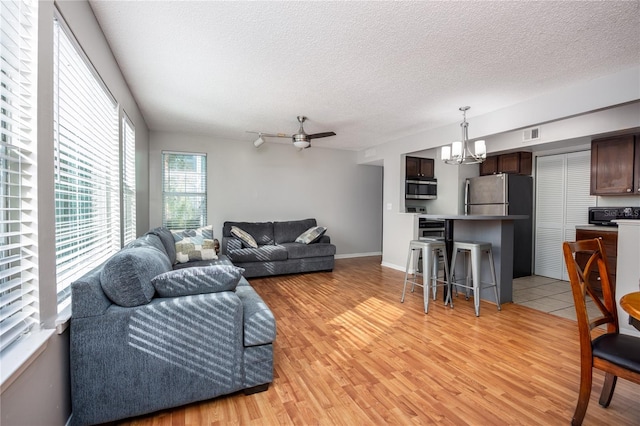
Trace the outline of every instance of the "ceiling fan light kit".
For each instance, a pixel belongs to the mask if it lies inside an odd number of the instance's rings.
[[[311,139],[317,139],[336,135],[336,132],[327,132],[312,134],[308,134],[304,131],[303,124],[307,117],[303,116],[298,116],[297,119],[299,121],[300,125],[298,132],[292,135],[282,134],[284,133],[271,134],[267,133],[250,131],[249,133],[258,133],[259,137],[253,143],[256,148],[258,148],[265,142],[264,137],[270,137],[291,138],[294,146],[299,149],[304,149],[311,146]]]
[[[259,148],[263,143],[264,145],[265,141],[261,132],[260,134],[259,132],[259,136],[253,143],[256,148]]]
[[[470,106],[465,106],[458,109],[463,112],[463,122],[460,124],[462,132],[462,140],[460,141],[453,142],[451,146],[443,146],[441,149],[441,160],[448,164],[458,165],[475,164],[482,163],[486,158],[486,145],[484,140],[477,140],[474,144],[474,151],[472,152],[469,147],[470,143],[468,139],[468,123],[466,120],[466,111],[470,109]]]

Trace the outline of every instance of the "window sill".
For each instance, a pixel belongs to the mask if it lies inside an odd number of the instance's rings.
[[[69,327],[71,315],[71,306],[67,306],[61,313],[59,313],[55,323],[55,331],[60,335]]]
[[[55,333],[55,329],[45,329],[38,331],[32,331],[30,335],[21,341],[17,342],[3,354],[0,357],[2,368],[0,372],[0,393],[3,393],[37,358],[46,349],[49,338]]]

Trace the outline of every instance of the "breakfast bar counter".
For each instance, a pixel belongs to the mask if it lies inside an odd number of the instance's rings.
[[[512,302],[513,256],[514,240],[514,220],[529,219],[528,215],[508,215],[504,216],[490,215],[462,215],[440,214],[420,214],[418,218],[445,220],[445,240],[447,247],[447,254],[450,261],[454,239],[460,241],[481,241],[491,243],[499,291],[500,303],[507,303]],[[485,258],[482,265],[482,282],[490,281],[489,267]],[[481,298],[495,303],[495,298],[491,289],[481,291]]]

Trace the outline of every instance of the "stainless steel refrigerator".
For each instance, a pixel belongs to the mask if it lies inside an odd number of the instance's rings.
[[[467,179],[465,187],[465,213],[471,215],[528,215],[528,219],[514,220],[514,235],[513,272],[514,278],[531,275],[532,269],[533,237],[533,181],[530,176],[510,174],[498,174],[494,175],[483,176]]]

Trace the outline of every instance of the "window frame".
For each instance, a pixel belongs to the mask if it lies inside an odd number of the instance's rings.
[[[207,222],[207,153],[202,153],[171,151],[162,151],[162,226],[171,229],[193,229],[206,226]],[[172,218],[168,217],[169,206],[167,204],[172,196],[174,200],[182,198],[185,205],[190,202],[200,198],[200,206],[195,208],[198,212],[198,217],[186,218],[182,217]],[[180,170],[174,169],[169,169],[170,166],[171,156],[176,156],[193,157],[194,161],[199,161],[200,171],[196,171],[192,172],[192,176],[180,175]],[[174,176],[180,178],[182,184],[186,186],[190,183],[199,187],[194,190],[189,190],[179,191],[174,188],[172,189],[167,187],[171,182]],[[193,176],[197,179],[188,179]]]
[[[135,159],[136,155],[135,148],[135,127],[127,114],[123,110],[121,122],[121,136],[122,140],[121,147],[121,222],[122,236],[121,234],[122,247],[136,238],[136,163]]]

